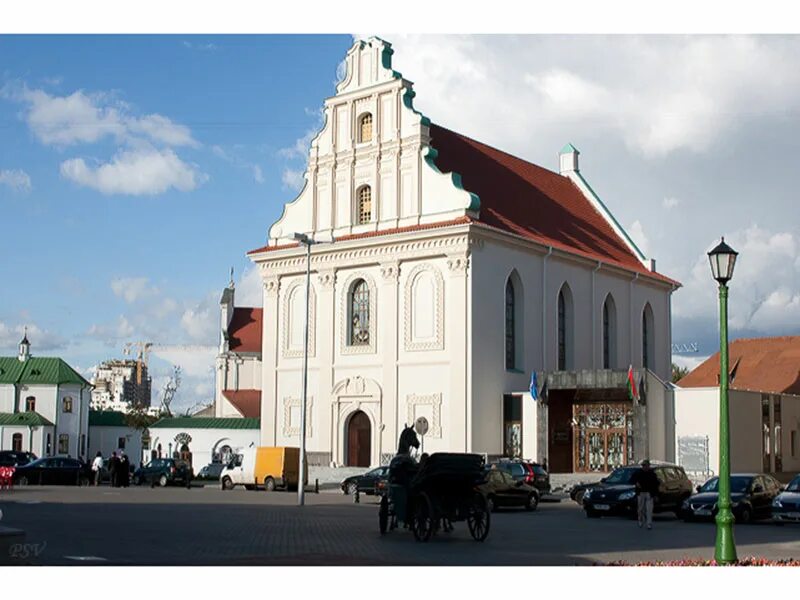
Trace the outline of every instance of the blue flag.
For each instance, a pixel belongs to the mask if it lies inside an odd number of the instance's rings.
[[[532,373],[530,385],[530,392],[533,400],[538,400],[538,383],[537,374],[534,370]]]

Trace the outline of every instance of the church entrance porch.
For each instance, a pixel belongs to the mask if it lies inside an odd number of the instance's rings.
[[[354,412],[348,420],[346,437],[347,441],[347,451],[346,466],[370,467],[371,424],[367,415],[362,411],[359,410]]]

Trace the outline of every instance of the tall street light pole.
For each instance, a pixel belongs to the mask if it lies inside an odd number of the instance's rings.
[[[728,368],[728,318],[727,314],[728,288],[727,283],[732,278],[734,267],[738,253],[725,243],[723,237],[721,243],[708,253],[713,277],[719,284],[720,338],[720,411],[718,501],[718,512],[716,518],[717,528],[715,550],[715,559],[718,564],[731,564],[737,562],[737,557],[733,532],[734,517],[731,510],[730,485],[730,442],[728,388],[729,373]]]

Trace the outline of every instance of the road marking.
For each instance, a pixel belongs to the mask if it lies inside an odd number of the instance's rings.
[[[63,557],[70,560],[83,561],[107,561],[107,559],[101,557],[93,556],[65,556]]]

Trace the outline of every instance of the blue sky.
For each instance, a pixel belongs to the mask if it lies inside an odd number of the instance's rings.
[[[333,94],[337,69],[352,41],[352,35],[166,36],[4,36],[0,36],[0,245],[4,257],[0,290],[0,352],[12,353],[27,324],[35,353],[60,355],[85,372],[104,358],[120,356],[125,341],[146,340],[161,344],[151,364],[160,390],[172,362],[183,365],[186,375],[176,405],[210,401],[219,294],[235,266],[238,303],[258,303],[258,279],[244,253],[264,242],[268,227],[300,187],[309,142],[319,125],[322,100]],[[683,282],[673,301],[673,341],[700,343],[698,355],[677,358],[690,366],[717,348],[716,294],[704,254],[723,235],[741,254],[731,293],[732,337],[800,333],[800,223],[797,219],[795,170],[800,154],[800,36],[438,36],[376,33],[394,44],[394,67],[415,83],[415,106],[439,123],[555,170],[558,149],[570,141],[581,150],[581,171],[647,256],[657,258],[659,270]]]

